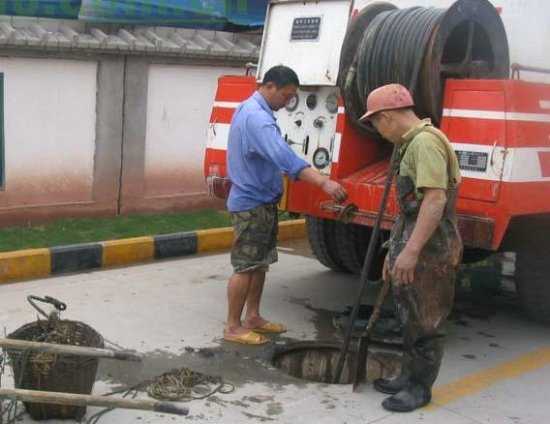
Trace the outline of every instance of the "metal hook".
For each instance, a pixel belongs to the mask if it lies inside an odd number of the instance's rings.
[[[27,297],[28,301],[34,309],[38,311],[37,312],[49,320],[50,316],[44,312],[44,310],[37,305],[35,301],[46,303],[53,305],[57,311],[63,311],[67,309],[67,305],[59,300],[49,296],[41,297],[31,295]]]

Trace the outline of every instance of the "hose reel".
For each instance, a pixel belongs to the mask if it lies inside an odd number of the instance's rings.
[[[357,121],[366,110],[365,99],[372,90],[387,83],[399,83],[412,88],[418,116],[431,118],[436,124],[440,123],[445,79],[450,78],[497,79],[507,78],[509,73],[509,63],[508,44],[503,24],[495,8],[486,0],[459,0],[447,9],[417,7],[399,9],[389,3],[379,2],[369,5],[353,18],[348,28],[342,47],[338,82],[344,101],[348,119],[363,131],[372,134],[373,129]]]

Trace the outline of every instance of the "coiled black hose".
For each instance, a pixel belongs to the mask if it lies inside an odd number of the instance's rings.
[[[445,9],[414,7],[414,8],[386,11],[377,15],[364,32],[363,36],[343,88],[347,111],[357,120],[366,108],[366,99],[369,93],[376,88],[389,83],[399,83],[409,88],[415,97],[415,103],[419,104],[420,97],[417,92],[418,77],[428,42],[435,28],[445,13]]]
[[[407,86],[411,91],[415,91],[418,75],[428,40],[432,33],[437,23],[444,14],[444,10],[417,8],[392,11],[383,13],[377,16],[369,28],[359,48],[357,68],[357,88],[364,102],[366,95],[379,86],[394,82]]]
[[[344,99],[347,114],[353,123],[370,134],[374,134],[372,128],[357,121],[366,109],[366,99],[369,93],[376,88],[389,83],[399,83],[409,88],[415,100],[416,112],[422,117],[429,117],[437,123],[440,118],[442,99],[445,79],[450,76],[454,78],[507,78],[509,66],[508,47],[504,27],[494,7],[486,0],[459,0],[448,9],[417,7],[398,9],[388,3],[379,2],[366,7],[351,22],[342,48],[338,84]]]

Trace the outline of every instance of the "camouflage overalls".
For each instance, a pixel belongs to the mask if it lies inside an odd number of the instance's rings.
[[[447,173],[449,180],[447,190],[447,204],[439,225],[421,252],[415,271],[414,282],[409,285],[398,285],[392,282],[392,288],[399,318],[403,327],[405,351],[404,372],[409,373],[409,381],[420,384],[430,390],[438,374],[443,354],[443,341],[440,331],[453,306],[455,277],[462,253],[462,243],[458,230],[455,209],[459,176],[454,182],[453,172],[459,172],[455,154],[445,136],[425,121],[412,136],[412,139],[425,131],[435,135],[444,146],[448,156]],[[397,178],[397,188],[400,213],[391,233],[389,248],[389,264],[392,270],[398,256],[405,246],[414,229],[422,200],[418,194],[418,190],[410,176],[402,176],[402,161],[405,152],[401,151],[400,172]]]

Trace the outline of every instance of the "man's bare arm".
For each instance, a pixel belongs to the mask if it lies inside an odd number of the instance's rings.
[[[441,220],[447,201],[445,189],[425,189],[423,199],[415,227],[406,247],[419,254],[434,232]]]
[[[438,226],[443,215],[447,199],[445,190],[441,189],[424,189],[424,196],[413,232],[405,247],[396,260],[394,267],[392,271],[392,276],[397,283],[409,284],[414,281],[414,272],[420,253]]]
[[[309,183],[315,185],[319,187],[329,195],[336,201],[340,202],[346,199],[347,195],[343,187],[338,183],[321,174],[313,169],[309,167],[303,169],[298,176],[298,179]]]

